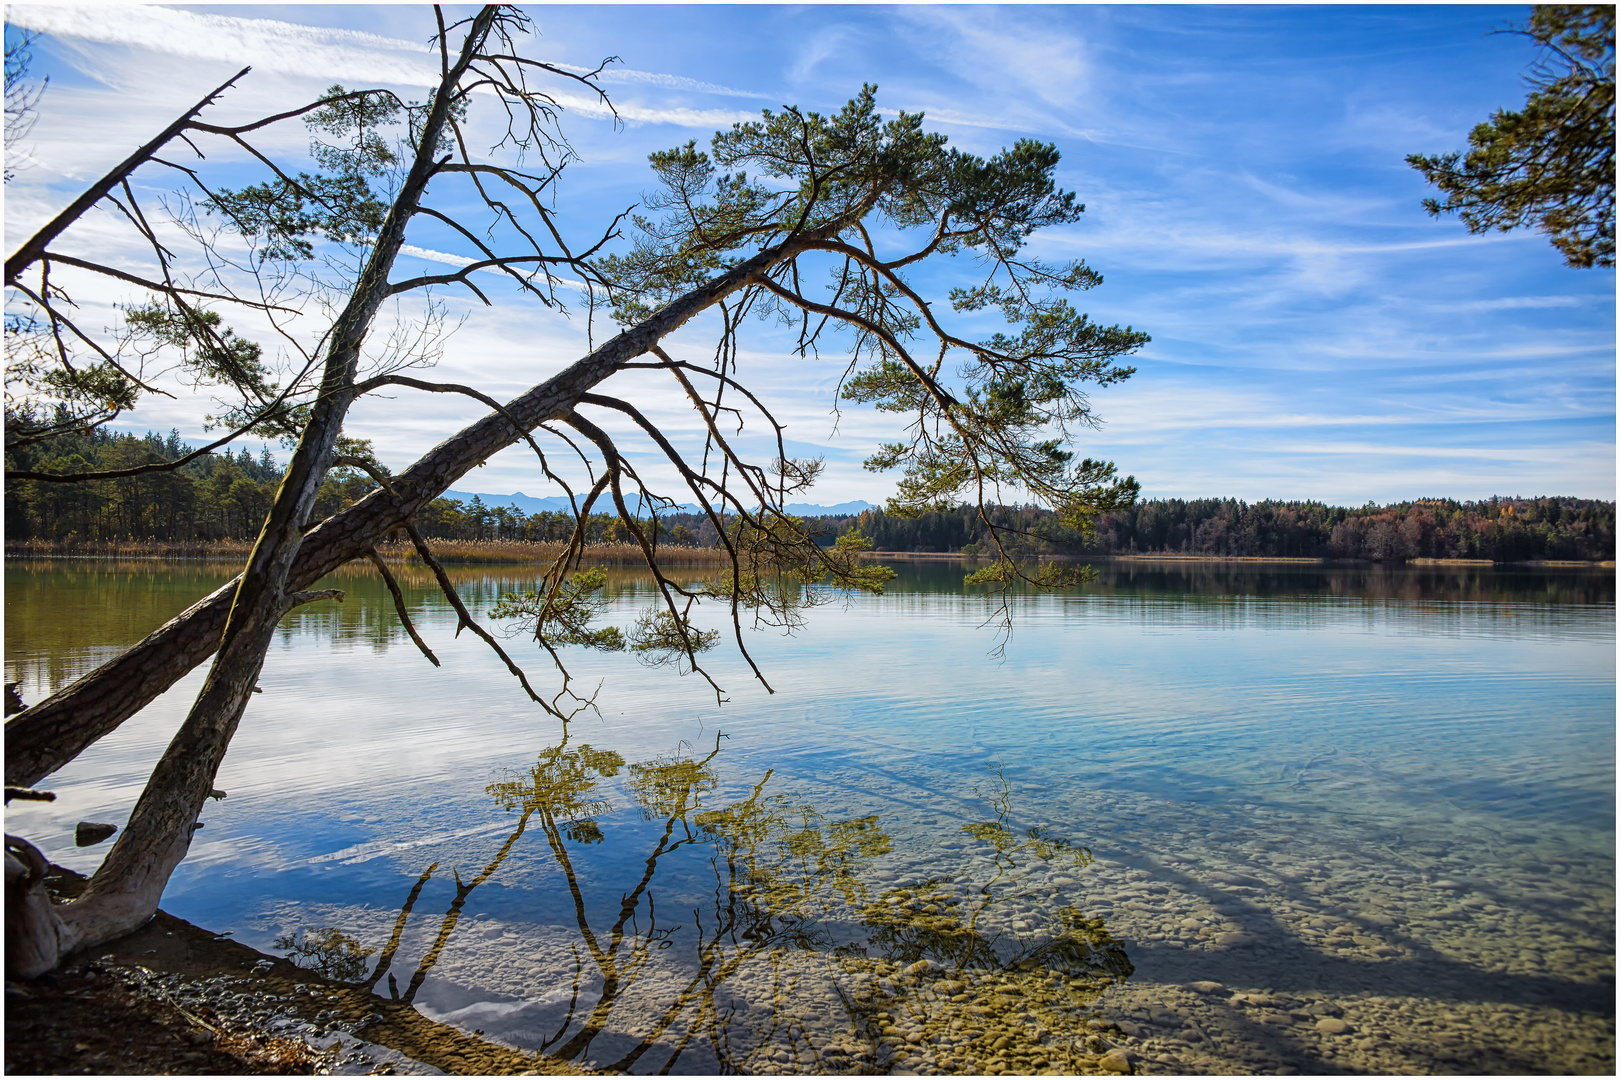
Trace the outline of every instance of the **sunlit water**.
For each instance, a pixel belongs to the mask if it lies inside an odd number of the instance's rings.
[[[704,660],[729,701],[700,681],[616,655],[564,652],[576,682],[600,707],[563,727],[529,702],[499,659],[456,624],[425,574],[400,572],[415,621],[444,666],[432,668],[400,630],[386,591],[369,570],[331,580],[350,595],[289,617],[217,783],[224,790],[164,899],[168,911],[274,953],[278,937],[334,928],[333,951],[303,961],[412,1002],[425,1014],[525,1050],[632,1072],[1097,1072],[1112,1045],[1131,1051],[1141,1072],[1612,1072],[1614,1065],[1615,606],[1613,573],[1116,567],[1081,592],[1017,598],[1003,658],[984,599],[964,594],[959,564],[908,563],[887,595],[816,608],[798,635],[745,634],[773,695],[724,646]],[[31,702],[98,663],[225,579],[204,565],[53,563],[7,565],[6,674]],[[200,670],[49,781],[56,804],[13,804],[7,822],[64,865],[90,872],[106,848],[74,848],[76,821],[121,822],[202,679]],[[475,612],[533,577],[506,568],[455,572]],[[612,617],[627,627],[649,600],[642,579],[614,574]],[[519,636],[506,644],[538,682],[555,687],[542,653]]]

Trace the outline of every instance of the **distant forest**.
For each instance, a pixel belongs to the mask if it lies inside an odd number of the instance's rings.
[[[1091,536],[1064,527],[1054,513],[1033,507],[1000,507],[993,510],[997,523],[1017,530],[1014,549],[1023,555],[1098,556],[1149,554],[1342,558],[1399,561],[1415,558],[1461,558],[1499,561],[1615,559],[1615,503],[1571,498],[1495,498],[1477,502],[1437,499],[1349,508],[1299,501],[1150,500],[1098,518]],[[202,455],[173,471],[79,484],[19,481],[5,491],[5,539],[56,542],[149,539],[163,541],[250,539],[257,533],[282,472],[267,448],[256,457],[246,450]],[[989,554],[988,530],[972,507],[907,518],[872,509],[857,516],[816,518],[813,524],[829,539],[852,528],[872,538],[878,551]],[[7,469],[68,472],[117,469],[176,460],[192,451],[176,434],[136,436],[96,429],[7,453]],[[565,540],[573,522],[562,513],[526,514],[514,507],[439,498],[424,508],[416,519],[424,535],[437,539],[531,541]],[[323,486],[315,516],[322,519],[364,496],[374,485],[368,477],[337,469]],[[699,514],[668,514],[658,523],[659,542],[708,546],[716,541],[714,525]],[[614,516],[597,513],[588,524],[588,541],[601,544],[631,540]]]
[[[1303,557],[1402,561],[1414,558],[1456,558],[1501,561],[1554,560],[1612,560],[1615,556],[1615,502],[1569,498],[1494,498],[1476,502],[1436,499],[1348,508],[1303,501],[1266,501],[1247,503],[1234,499],[1148,500],[1098,518],[1091,537],[1063,527],[1054,513],[1033,507],[999,507],[993,512],[997,522],[1023,531],[1016,544],[1021,553],[1087,556],[1158,554],[1222,557]],[[987,553],[993,550],[976,508],[967,507],[908,520],[874,510],[846,520],[884,551]]]

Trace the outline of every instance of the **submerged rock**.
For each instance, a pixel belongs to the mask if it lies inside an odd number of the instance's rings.
[[[1134,1070],[1134,1063],[1135,1055],[1117,1047],[1099,1059],[1098,1064],[1106,1071],[1117,1074],[1131,1074]]]
[[[77,824],[75,832],[75,845],[81,847],[86,847],[101,843],[117,832],[117,826],[111,824],[82,821]]]

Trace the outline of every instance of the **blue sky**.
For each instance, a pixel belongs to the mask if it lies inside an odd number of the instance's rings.
[[[1612,270],[1572,271],[1537,232],[1472,237],[1454,220],[1431,220],[1419,206],[1427,190],[1404,156],[1460,149],[1471,125],[1524,99],[1522,73],[1535,51],[1523,38],[1488,33],[1526,15],[1521,7],[1216,8],[1040,7],[668,7],[538,8],[531,54],[575,66],[621,57],[604,81],[625,121],[616,127],[583,97],[565,96],[564,128],[581,155],[559,197],[581,237],[652,187],[645,156],[782,103],[830,111],[871,81],[885,110],[921,111],[956,144],[985,155],[1023,136],[1055,142],[1064,155],[1059,179],[1088,206],[1084,218],[1037,241],[1041,255],[1085,259],[1106,277],[1079,305],[1099,321],[1126,323],[1153,335],[1130,382],[1092,395],[1103,426],[1076,446],[1139,477],[1146,496],[1308,497],[1349,504],[1420,497],[1556,494],[1615,497],[1615,284]],[[35,67],[52,78],[30,143],[35,161],[6,191],[8,249],[82,186],[242,64],[256,68],[218,114],[245,117],[309,99],[331,82],[419,89],[433,17],[426,7],[253,6],[165,8],[10,8],[13,22],[42,30]],[[842,364],[793,357],[784,338],[762,325],[749,333],[743,374],[788,423],[795,450],[826,454],[828,473],[812,497],[822,503],[889,495],[893,477],[864,472],[858,462],[894,431],[891,418],[846,406],[834,432],[833,389]],[[448,339],[435,377],[473,383],[495,396],[516,394],[581,353],[584,327],[515,301],[486,310],[449,297],[461,327]],[[400,468],[482,410],[440,398],[401,398],[359,405],[349,432],[373,438],[386,463]],[[530,459],[510,450],[456,485],[465,490],[550,494]],[[202,436],[195,402],[152,399],[129,424]],[[87,223],[78,242],[118,248],[110,220]],[[677,345],[696,358],[713,347],[699,326]],[[290,128],[278,146],[296,153],[303,133]],[[661,419],[691,426],[671,400]]]

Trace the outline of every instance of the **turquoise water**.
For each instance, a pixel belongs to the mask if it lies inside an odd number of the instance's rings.
[[[399,630],[386,594],[370,571],[334,580],[350,597],[290,616],[217,783],[226,790],[166,895],[167,910],[271,952],[278,936],[333,927],[353,943],[352,972],[430,1015],[524,1049],[636,1071],[1094,1071],[1103,1050],[1125,1047],[1143,1072],[1375,1071],[1380,1072],[1613,1070],[1615,609],[1613,573],[1114,566],[1084,591],[1017,598],[1003,655],[984,599],[962,594],[960,566],[911,562],[887,595],[817,607],[792,639],[769,629],[746,637],[774,695],[724,646],[704,663],[724,690],[616,655],[565,653],[577,686],[595,690],[596,708],[563,727],[533,706],[487,647],[463,633],[425,576],[404,581],[415,620],[445,666],[431,668]],[[31,702],[213,585],[207,570],[121,566],[7,567],[7,673]],[[68,867],[92,870],[102,850],[71,847],[76,820],[120,822],[201,679],[198,672],[51,780],[60,801],[11,809],[7,822]],[[475,612],[527,581],[512,570],[461,570],[458,585]],[[647,602],[646,583],[615,574],[613,617],[626,626]],[[543,655],[519,636],[506,645],[540,683]]]

